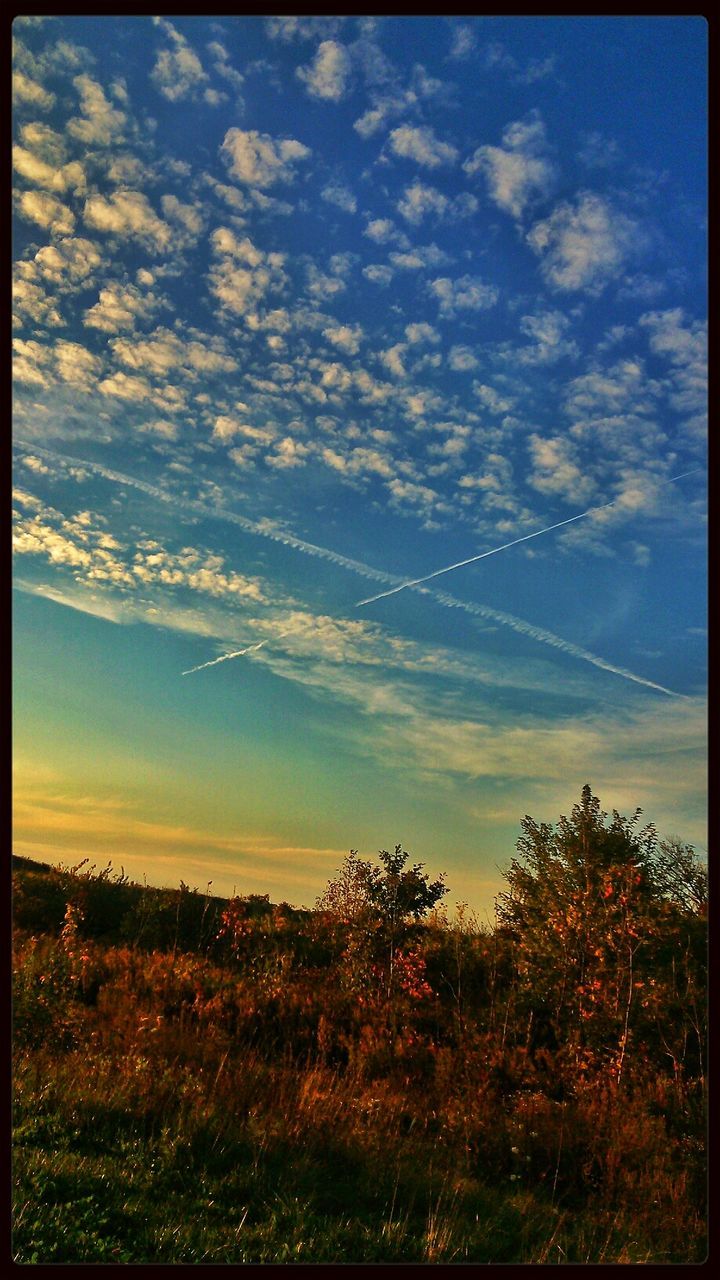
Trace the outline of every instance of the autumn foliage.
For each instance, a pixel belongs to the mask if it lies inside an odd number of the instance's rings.
[[[325,1224],[312,1234],[280,1216],[279,1236],[235,1233],[201,1217],[196,1243],[170,1246],[158,1226],[125,1242],[119,1225],[60,1245],[46,1223],[60,1221],[57,1196],[30,1228],[24,1138],[18,1138],[19,1200],[15,1256],[32,1261],[33,1235],[45,1241],[42,1261],[197,1261],[209,1257],[211,1235],[216,1261],[698,1261],[704,1254],[704,1158],[706,1071],[706,894],[703,870],[687,845],[662,841],[635,816],[606,815],[587,786],[578,805],[554,828],[526,817],[492,929],[481,927],[465,907],[450,920],[441,903],[447,889],[399,846],[373,864],[352,852],[311,911],[253,896],[223,900],[182,885],[178,891],[149,890],[107,870],[46,868],[19,860],[16,873],[14,1003],[18,1132],[40,1114],[74,1133],[103,1133],[110,1154],[129,1127],[161,1168],[172,1133],[203,1148],[203,1176],[211,1186],[219,1150],[242,1150],[264,1197],[277,1144],[296,1183],[310,1151],[317,1176],[302,1203]],[[328,1210],[320,1190],[339,1159],[349,1164],[360,1201]],[[45,1137],[45,1157],[54,1169],[67,1139]],[[408,1208],[402,1232],[394,1209],[386,1213],[405,1194]],[[290,1260],[283,1251],[297,1226],[300,1244]]]

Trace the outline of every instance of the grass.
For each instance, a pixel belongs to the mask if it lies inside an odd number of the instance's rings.
[[[75,916],[43,932],[18,931],[16,958],[14,1092],[14,1260],[20,1263],[684,1263],[701,1261],[705,1253],[702,1089],[638,1061],[619,1090],[602,1070],[557,1092],[562,1055],[524,1054],[504,1014],[493,1031],[480,998],[459,1025],[455,1008],[424,998],[394,1006],[390,1023],[381,1008],[349,1013],[331,960],[323,968],[307,939],[297,964],[270,948],[265,915],[257,951],[237,963],[171,946],[166,951],[81,937]],[[41,892],[35,870],[31,892]]]

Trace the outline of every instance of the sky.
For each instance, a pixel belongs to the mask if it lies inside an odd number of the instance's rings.
[[[602,804],[706,850],[706,24],[702,18],[103,17],[17,18],[13,25],[14,851],[46,861],[121,866],[135,879],[312,904],[351,847],[367,857],[400,843],[474,909],[490,916],[525,815],[555,823],[589,783]]]

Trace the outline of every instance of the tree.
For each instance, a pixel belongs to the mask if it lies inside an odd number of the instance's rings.
[[[317,901],[318,907],[350,930],[345,956],[352,959],[354,973],[364,975],[368,972],[362,961],[383,961],[385,968],[385,984],[388,1001],[392,996],[395,984],[396,964],[400,946],[410,935],[414,926],[448,893],[443,875],[433,882],[424,871],[422,862],[406,866],[410,854],[398,843],[392,853],[384,850],[379,851],[380,867],[359,858],[356,850],[351,850],[337,874]]]
[[[371,908],[369,888],[373,873],[372,863],[359,858],[357,850],[351,849],[334,879],[330,880],[323,893],[317,898],[316,905],[317,909],[328,914],[338,922],[345,925],[357,924],[367,916]]]
[[[575,1056],[575,1064],[598,1057],[615,1062],[619,1079],[624,1065],[640,955],[652,931],[653,908],[660,896],[652,871],[658,842],[653,824],[637,831],[640,809],[628,820],[614,811],[610,822],[587,783],[569,819],[562,816],[556,829],[525,816],[517,847],[521,858],[513,860],[506,874],[509,887],[496,901],[499,925],[514,943],[520,1012],[526,1020],[528,1044],[531,1040],[533,1022],[545,1027],[556,1041],[568,1045]]]
[[[515,1029],[525,1027],[526,1044],[530,1049],[539,1028],[548,1030],[557,1045],[562,1045],[575,1072],[608,1067],[618,1083],[627,1067],[633,1041],[639,1066],[649,1056],[672,1067],[674,1076],[703,1080],[705,1051],[705,935],[706,871],[699,865],[691,848],[676,839],[659,842],[652,824],[638,830],[639,808],[629,820],[614,811],[610,822],[587,784],[569,819],[562,817],[556,829],[525,816],[516,857],[506,873],[508,888],[497,900],[498,931],[506,938],[515,959]]]
[[[685,844],[675,836],[660,842],[654,857],[653,874],[657,887],[664,897],[685,912],[706,916],[708,902],[708,868],[700,862],[692,846]]]

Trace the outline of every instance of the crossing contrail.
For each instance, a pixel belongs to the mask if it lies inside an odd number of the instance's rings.
[[[462,601],[446,593],[427,588],[422,584],[436,577],[578,520],[595,512],[615,505],[619,498],[485,552],[447,566],[421,578],[402,581],[397,575],[368,565],[274,527],[269,522],[251,520],[225,508],[194,499],[180,499],[162,488],[102,465],[53,451],[33,443],[16,439],[15,443],[22,452],[33,453],[65,466],[81,467],[114,483],[133,487],[164,503],[182,507],[189,512],[233,524],[248,533],[275,541],[311,556],[321,558],[370,579],[392,585],[389,590],[356,602],[353,608],[359,608],[406,589],[413,589],[432,598],[445,607],[459,609],[472,615],[495,621],[517,632],[631,681],[675,697],[684,696],[637,675],[569,642],[549,631],[510,614],[493,609],[489,606]],[[297,630],[292,628],[242,649],[227,653],[183,672],[187,675],[261,649],[272,640],[278,640]],[[659,483],[659,488],[703,470],[696,468]]]
[[[579,520],[599,511],[607,509],[615,505],[621,499],[617,498],[611,502],[590,508],[584,512],[518,538],[494,548],[443,567],[421,577],[403,582],[375,595],[366,598],[356,603],[354,608],[362,607],[398,593],[408,588],[414,587],[455,570],[501,552],[512,547]],[[663,481],[658,487],[672,483],[694,473],[701,468],[696,468],[690,471]]]

